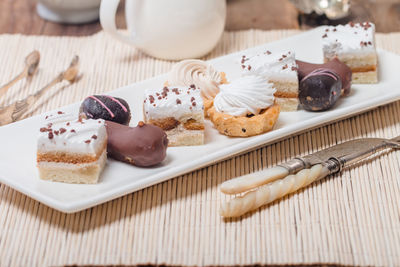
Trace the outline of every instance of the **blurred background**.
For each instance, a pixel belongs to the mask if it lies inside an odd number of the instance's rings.
[[[377,32],[391,32],[400,31],[400,0],[351,0],[349,9],[347,14],[344,18],[329,20],[325,13],[320,15],[315,13],[307,14],[304,13],[307,3],[313,1],[301,0],[227,0],[227,11],[226,30],[231,31],[251,29],[251,28],[264,30],[281,29],[308,29],[323,24],[334,24],[343,23],[349,21],[373,21],[376,25]],[[93,34],[101,30],[101,27],[97,19],[91,22],[74,25],[51,22],[40,17],[37,12],[37,0],[0,0],[0,34],[7,33],[17,33],[35,35],[56,35],[83,36]],[[117,25],[121,28],[125,28],[124,9],[122,0],[117,16]],[[75,0],[41,0],[41,2],[72,2]],[[327,4],[330,0],[320,1],[322,4]],[[87,3],[87,1],[77,1],[81,3]]]

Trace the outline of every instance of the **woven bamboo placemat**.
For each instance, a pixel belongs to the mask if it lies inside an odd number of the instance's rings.
[[[276,143],[173,179],[76,214],[63,214],[33,200],[4,185],[0,185],[0,266],[38,266],[111,264],[133,265],[144,264],[188,265],[306,264],[319,263],[353,265],[400,265],[400,151],[390,152],[324,180],[239,220],[222,220],[218,214],[218,207],[223,198],[218,187],[225,180],[347,140],[359,137],[392,137],[400,134],[400,102],[396,102],[360,115],[288,138]],[[80,38],[0,35],[1,61],[0,84],[5,83],[22,68],[24,56],[34,49],[38,49],[42,55],[40,71],[30,82],[22,81],[9,92],[0,104],[6,104],[23,97],[41,87],[66,66],[76,53],[80,54],[82,75],[79,82],[70,86],[62,85],[50,92],[38,103],[32,115],[73,102],[80,101],[87,95],[111,90],[168,71],[172,63],[153,59],[129,47],[110,39],[103,32],[92,36]],[[225,32],[219,46],[206,58],[211,58],[296,34],[299,31],[251,31]],[[376,34],[378,47],[399,53],[400,33],[390,34]]]

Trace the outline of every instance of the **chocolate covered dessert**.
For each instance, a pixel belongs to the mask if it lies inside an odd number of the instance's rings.
[[[337,74],[341,78],[342,86],[342,94],[347,95],[350,93],[352,81],[352,72],[350,68],[345,64],[336,58],[333,59],[323,64],[315,64],[302,61],[296,60],[298,67],[298,77],[300,81],[306,76],[312,72],[317,69],[322,69],[320,68],[331,70]]]
[[[110,121],[106,121],[106,126],[108,137],[107,151],[109,156],[117,160],[125,162],[136,166],[147,167],[157,165],[165,159],[166,155],[166,151],[168,144],[168,138],[164,131],[160,127],[139,122],[137,127],[130,127]]]
[[[103,119],[109,121],[113,121],[121,124],[128,125],[131,118],[130,108],[127,102],[123,99],[106,95],[93,95],[86,98],[81,105],[80,110],[80,114],[84,117],[90,119]]]
[[[321,111],[326,110],[334,106],[339,98],[341,93],[342,83],[339,75],[330,69],[321,68],[315,70],[303,78],[300,83],[299,92],[299,99],[302,107],[307,110],[314,111]]]

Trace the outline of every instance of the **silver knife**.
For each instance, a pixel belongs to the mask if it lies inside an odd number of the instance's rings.
[[[225,217],[235,217],[266,204],[306,186],[328,175],[338,173],[344,168],[368,157],[379,151],[391,148],[400,148],[400,136],[392,139],[374,138],[369,138],[357,139],[339,144],[312,154],[302,157],[298,157],[269,169],[264,170],[232,179],[221,184],[221,191],[226,194],[238,194],[248,192],[243,195],[232,199],[228,202],[221,205],[221,215]],[[251,190],[255,188],[259,188],[256,190]]]

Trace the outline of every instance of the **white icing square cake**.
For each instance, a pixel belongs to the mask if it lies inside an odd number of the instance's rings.
[[[60,111],[49,115],[46,115],[42,125],[40,126],[37,144],[37,164],[39,171],[39,175],[41,179],[68,183],[85,183],[90,184],[97,183],[101,172],[104,167],[106,162],[107,134],[105,126],[105,121],[101,119],[93,120],[79,119],[75,116],[69,115]]]
[[[298,98],[298,92],[299,88],[297,72],[298,68],[295,59],[295,53],[292,51],[278,51],[266,50],[265,52],[252,56],[242,55],[240,63],[243,75],[250,74],[259,75],[266,79],[273,84],[276,91],[274,95],[276,100],[276,103],[280,105],[282,111],[293,111],[297,110],[299,101]]]
[[[325,62],[329,61],[336,57],[351,68],[352,72],[352,79],[353,83],[374,83],[378,82],[377,71],[377,55],[375,45],[375,40],[374,36],[375,32],[375,25],[370,22],[366,22],[362,23],[349,23],[345,25],[331,26],[327,26],[323,35],[322,36],[322,41],[324,57]]]
[[[158,126],[164,130],[168,137],[170,146],[200,145],[204,143],[204,110],[203,101],[199,89],[194,85],[189,86],[170,86],[159,89],[152,89],[146,90],[143,110],[145,122]]]

